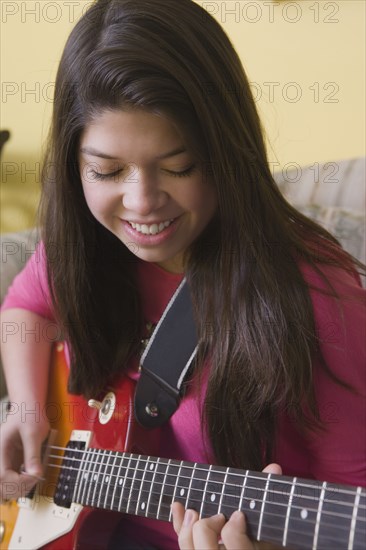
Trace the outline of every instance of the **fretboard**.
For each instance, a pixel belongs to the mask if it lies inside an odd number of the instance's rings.
[[[289,477],[153,457],[95,449],[69,451],[64,461],[57,494],[57,503],[74,502],[87,506],[110,510],[167,521],[171,520],[171,504],[175,501],[181,502],[185,507],[197,510],[201,518],[222,512],[228,518],[235,509],[245,512],[252,539],[268,541],[295,549],[321,549],[364,550],[366,538],[366,491],[361,488]]]

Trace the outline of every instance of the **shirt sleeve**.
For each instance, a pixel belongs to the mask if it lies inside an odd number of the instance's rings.
[[[308,435],[309,465],[313,478],[355,485],[366,486],[366,296],[366,290],[362,288],[355,277],[341,269],[332,267],[321,267],[322,271],[329,279],[341,299],[339,301],[316,290],[309,290],[313,305],[316,328],[325,362],[333,375],[353,389],[345,387],[333,380],[317,360],[314,364],[314,386],[321,419],[325,429]],[[307,282],[323,289],[327,288],[321,277],[309,269],[303,273]]]
[[[31,311],[47,319],[54,320],[53,308],[47,278],[46,256],[43,243],[41,241],[38,245],[35,251],[28,261],[23,269],[14,279],[8,290],[1,307],[1,311],[14,308],[18,308]]]

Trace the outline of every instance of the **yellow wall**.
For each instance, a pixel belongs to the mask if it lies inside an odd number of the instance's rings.
[[[252,85],[268,138],[270,159],[278,169],[293,163],[301,165],[363,155],[365,148],[365,55],[365,3],[361,0],[299,0],[295,2],[263,0],[245,1],[201,1],[197,2],[214,15],[227,31],[242,59]],[[42,145],[47,134],[52,102],[52,91],[56,68],[66,38],[83,9],[90,5],[89,0],[1,0],[1,128],[10,130],[13,136],[5,147],[3,158],[1,192],[1,231],[10,231],[24,228],[33,224],[39,185],[39,164]]]

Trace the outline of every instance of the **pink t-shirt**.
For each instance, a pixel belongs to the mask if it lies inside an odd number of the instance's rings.
[[[353,393],[333,382],[315,360],[314,367],[314,383],[320,411],[326,430],[302,437],[284,412],[278,419],[278,433],[274,462],[281,464],[284,475],[293,475],[354,485],[366,486],[366,437],[365,433],[366,417],[366,292],[356,278],[342,270],[330,267],[321,267],[342,298],[341,312],[335,299],[314,290],[310,291],[315,317],[317,331],[322,343],[321,347],[325,359],[332,372],[358,390],[359,394]],[[177,411],[160,430],[160,456],[193,462],[214,463],[210,445],[202,435],[200,417],[200,406],[202,399],[194,385],[188,384],[185,394]],[[41,245],[29,261],[22,273],[17,276],[7,294],[2,309],[21,308],[33,311],[53,321],[46,275],[44,251]],[[139,261],[138,268],[138,285],[142,300],[144,318],[154,323],[158,321],[171,297],[181,281],[183,276],[169,273],[154,264]],[[170,524],[136,517],[128,517],[123,522],[123,532],[131,539],[140,539],[159,549],[178,549],[176,537]],[[306,281],[317,287],[326,288],[321,278],[308,265],[300,265]],[[138,380],[137,360],[131,363],[128,374],[132,379]]]

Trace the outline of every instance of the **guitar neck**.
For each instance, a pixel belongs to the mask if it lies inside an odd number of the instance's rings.
[[[228,518],[234,510],[242,510],[246,515],[251,537],[255,539],[268,541],[296,549],[322,549],[337,548],[353,550],[363,550],[366,538],[366,498],[365,489],[316,481],[195,463],[96,449],[84,449],[74,444],[75,449],[69,449],[65,456],[54,502],[63,506],[77,503],[87,506],[167,521],[171,520],[170,506],[175,501],[179,501],[187,508],[194,508],[202,518],[223,512]]]

